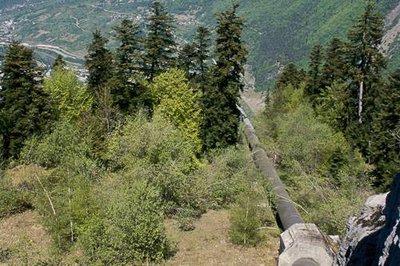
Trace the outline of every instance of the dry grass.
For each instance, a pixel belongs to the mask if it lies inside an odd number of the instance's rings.
[[[255,248],[246,248],[237,246],[230,243],[228,235],[229,227],[229,214],[227,210],[215,211],[212,210],[202,216],[199,220],[195,222],[195,230],[187,232],[179,231],[177,223],[173,220],[168,220],[166,223],[168,235],[172,239],[177,242],[178,250],[177,254],[166,263],[166,265],[205,265],[209,266],[216,265],[232,265],[261,266],[276,265],[276,260],[278,256],[279,240],[277,236],[269,236],[266,241]]]
[[[5,177],[4,182],[9,186],[14,187],[18,187],[25,184],[33,184],[37,182],[36,176],[40,176],[42,177],[51,175],[51,171],[49,170],[44,169],[44,168],[37,165],[31,164],[33,165],[20,165],[13,168],[5,171],[4,176]]]
[[[51,240],[45,229],[40,223],[40,217],[38,213],[34,211],[29,211],[6,218],[0,220],[0,250],[4,255],[6,252],[10,254],[0,259],[0,265],[33,265],[38,262],[46,260],[50,258],[49,248]]]

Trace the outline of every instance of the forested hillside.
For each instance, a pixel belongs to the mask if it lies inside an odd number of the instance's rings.
[[[297,0],[265,1],[241,0],[239,13],[247,19],[245,38],[250,47],[249,62],[252,66],[260,89],[266,87],[276,77],[278,70],[289,62],[298,62],[305,65],[307,55],[314,44],[318,43],[325,44],[334,36],[343,38],[356,17],[362,12],[364,0],[348,1],[344,0],[332,1],[328,0],[314,1]],[[96,27],[103,29],[108,38],[112,27],[116,22],[124,17],[129,17],[142,23],[146,13],[146,7],[150,1],[97,1],[93,0],[81,1],[45,1],[23,0],[8,0],[1,3],[1,9],[0,23],[13,20],[12,31],[17,38],[30,43],[52,45],[69,50],[82,58],[85,53],[86,45]],[[168,8],[174,14],[178,24],[177,34],[183,39],[188,40],[198,24],[215,25],[214,14],[232,1],[224,0],[214,1],[208,0],[196,1],[192,0],[184,1],[165,1]],[[394,0],[384,0],[377,2],[382,13],[387,14],[399,3]],[[399,65],[397,41],[389,52],[394,57],[390,64],[391,70]],[[41,49],[37,55],[45,62],[51,61],[48,57],[49,52],[54,58],[54,53]]]
[[[327,1],[312,6],[301,1],[251,2],[243,1],[243,6],[226,1],[204,2],[202,8],[189,1],[163,3],[158,1],[124,2],[68,1],[43,2],[27,1],[2,2],[4,18],[14,13],[17,23],[9,19],[1,29],[6,39],[14,33],[39,43],[24,43],[17,40],[5,41],[0,80],[0,262],[18,265],[106,265],[183,264],[198,257],[198,264],[274,264],[278,249],[279,219],[283,201],[299,209],[297,223],[315,223],[325,234],[342,236],[349,216],[357,212],[368,194],[387,189],[400,165],[400,70],[392,71],[389,67],[396,57],[387,56],[387,37],[383,13],[392,10],[387,25],[397,25],[399,9],[392,9],[391,2],[350,2],[350,9]],[[265,93],[265,109],[251,118],[256,124],[257,137],[252,133],[248,144],[245,135],[254,127],[242,111],[240,96],[246,85],[244,78],[249,56],[261,77],[278,75],[272,89]],[[97,25],[87,19],[99,12],[103,14]],[[139,17],[131,17],[127,11],[131,8],[141,11]],[[83,80],[76,68],[77,62],[87,74]],[[265,167],[257,163],[259,155],[265,159]],[[342,18],[359,13],[351,22]],[[285,185],[289,193],[277,194],[277,187],[283,192]],[[48,70],[38,59],[48,60]],[[279,182],[268,180],[271,172]],[[199,237],[197,225],[206,232]],[[65,43],[76,55],[61,47]],[[33,27],[41,32],[32,36]],[[278,179],[275,166],[285,184]],[[264,15],[273,19],[267,24]],[[202,239],[193,243],[191,237]],[[79,11],[82,17],[71,14]]]

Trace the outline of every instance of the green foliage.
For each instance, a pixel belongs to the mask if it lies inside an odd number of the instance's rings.
[[[24,191],[19,190],[5,186],[4,184],[0,184],[0,219],[14,214],[23,212],[28,209],[32,209],[32,204],[29,198]]]
[[[35,207],[43,217],[43,222],[51,236],[53,241],[53,246],[56,252],[63,252],[68,251],[73,244],[79,239],[80,235],[79,228],[87,223],[95,209],[94,200],[94,196],[91,191],[91,177],[87,175],[91,171],[85,168],[88,167],[77,158],[64,163],[60,166],[47,178],[41,180],[43,188],[38,195],[35,203]]]
[[[383,87],[380,94],[375,100],[380,108],[374,115],[372,125],[372,138],[370,152],[371,158],[376,165],[376,175],[382,178],[375,183],[384,187],[388,187],[392,181],[392,177],[399,172],[398,168],[400,161],[400,109],[399,105],[400,99],[400,71],[396,71],[389,77],[389,81]]]
[[[51,98],[56,104],[56,105],[60,119],[65,120],[75,120],[81,116],[82,114],[91,110],[93,99],[89,94],[85,86],[81,83],[80,83],[75,74],[72,70],[64,70],[60,68],[55,68],[52,72],[51,76],[45,80],[44,85],[44,91],[49,94]]]
[[[22,45],[14,40],[8,47],[3,65],[1,83],[2,89],[0,93],[0,133],[2,136],[2,156],[4,160],[10,157],[18,157],[21,148],[25,140],[34,134],[40,134],[46,130],[53,117],[51,102],[48,96],[43,90],[41,85],[42,77],[41,72],[33,58],[33,50]]]
[[[213,148],[223,148],[237,143],[238,139],[238,129],[240,121],[240,113],[237,108],[239,93],[244,87],[242,76],[244,73],[244,65],[246,62],[247,51],[242,40],[242,32],[244,25],[244,19],[237,15],[237,11],[238,5],[236,4],[222,13],[217,14],[217,20],[218,24],[216,30],[218,35],[216,41],[216,64],[211,71],[213,74],[211,84],[205,88],[202,100],[203,113],[202,132],[203,146],[205,150],[209,150]]]
[[[248,188],[247,191],[241,194],[238,198],[236,205],[231,209],[230,220],[230,229],[229,234],[231,241],[235,244],[246,246],[256,246],[263,238],[260,231],[262,225],[261,222],[261,215],[259,207],[260,202],[260,198],[255,192]]]
[[[196,83],[200,84],[201,91],[204,93],[206,86],[208,83],[207,78],[208,80],[209,70],[208,62],[210,55],[211,37],[210,39],[211,34],[210,30],[206,27],[201,26],[197,28],[193,43],[194,47],[194,79]]]
[[[244,151],[245,147],[240,147],[240,149],[232,147],[224,150],[218,150],[213,152],[215,153],[210,155],[210,163],[201,170],[200,174],[207,184],[208,200],[208,205],[212,208],[224,208],[235,202],[238,194],[245,190],[249,176],[257,175],[251,162],[249,159],[249,154]]]
[[[33,163],[47,167],[56,167],[64,163],[68,160],[76,158],[84,159],[88,155],[90,154],[91,149],[89,136],[82,136],[78,129],[71,122],[65,121],[59,121],[51,133],[41,138],[34,137],[26,142],[21,154],[21,161],[26,164],[29,164]]]
[[[159,112],[164,117],[177,127],[182,133],[185,139],[200,151],[201,147],[200,132],[200,115],[199,94],[195,92],[190,84],[185,77],[185,72],[176,69],[173,69],[156,77],[151,85],[151,89],[155,104],[155,113]]]
[[[306,93],[310,98],[312,103],[313,101],[313,104],[320,93],[321,85],[322,80],[321,79],[322,74],[321,71],[323,55],[323,49],[321,45],[317,44],[312,50],[310,54],[309,70],[307,74],[308,77],[306,89]]]
[[[103,194],[99,201],[101,208],[98,214],[90,220],[90,222],[81,228],[83,235],[81,243],[92,263],[104,265],[125,265],[136,264],[144,262],[160,262],[170,256],[172,251],[171,243],[167,240],[163,223],[163,218],[162,207],[158,190],[140,178],[138,173],[131,182],[125,182],[120,179],[113,180],[113,189],[111,193]],[[110,188],[106,186],[105,190],[109,192]]]
[[[132,21],[124,18],[118,26],[114,27],[115,33],[115,39],[118,41],[119,45],[116,52],[116,65],[112,92],[115,103],[123,113],[131,113],[138,110],[140,108],[146,107],[151,108],[146,86],[143,85],[142,79],[143,79],[141,71],[143,67],[143,39],[141,36],[142,33],[140,27]]]
[[[57,251],[66,251],[75,243],[79,236],[78,229],[81,225],[85,223],[93,212],[94,206],[92,198],[91,187],[92,182],[99,178],[99,170],[95,162],[89,156],[91,148],[89,139],[89,136],[82,136],[76,126],[70,122],[60,121],[56,126],[53,132],[41,138],[33,138],[27,142],[21,154],[21,160],[25,163],[33,163],[54,169],[51,174],[46,176],[40,175],[36,175],[40,186],[37,184],[36,195],[34,205],[43,217],[43,221],[53,240],[54,246]]]
[[[92,41],[88,48],[88,52],[85,58],[85,65],[89,73],[88,81],[88,88],[90,93],[94,96],[99,88],[106,85],[112,77],[113,70],[112,61],[112,54],[105,46],[109,40],[102,36],[100,30],[96,30],[93,34]]]
[[[155,114],[152,121],[148,121],[144,114],[140,114],[134,119],[128,119],[126,125],[114,132],[112,137],[109,142],[109,148],[105,158],[112,169],[119,172],[123,175],[128,176],[137,171],[141,172],[151,184],[157,187],[161,193],[160,195],[164,203],[166,213],[177,207],[186,206],[192,206],[196,208],[199,202],[195,184],[198,180],[190,175],[193,170],[197,167],[198,163],[196,159],[196,147],[186,140],[182,133],[161,116]]]
[[[348,215],[358,211],[369,192],[370,175],[372,168],[364,162],[364,158],[356,151],[352,147],[340,132],[335,131],[327,124],[324,116],[318,118],[314,112],[312,106],[304,95],[304,85],[296,89],[288,85],[284,90],[284,94],[280,96],[283,100],[278,112],[270,113],[264,116],[262,124],[267,125],[268,129],[273,137],[278,150],[275,154],[279,154],[278,160],[280,173],[286,184],[293,200],[299,205],[303,216],[308,221],[315,223],[326,232],[330,234],[343,234]],[[328,101],[323,108],[328,108]],[[330,109],[324,109],[328,114]]]
[[[151,3],[150,11],[150,15],[147,19],[147,30],[148,32],[145,40],[144,51],[145,49],[144,64],[145,74],[148,79],[151,80],[156,76],[167,69],[175,66],[176,62],[175,54],[176,46],[173,33],[174,25],[173,27],[174,18],[166,10],[162,3],[155,1]]]
[[[66,63],[62,55],[58,55],[54,61],[52,68],[52,70],[61,69],[61,70],[65,70],[66,66]]]

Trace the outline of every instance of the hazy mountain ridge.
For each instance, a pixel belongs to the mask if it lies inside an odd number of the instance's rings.
[[[293,61],[304,64],[311,47],[316,43],[326,43],[334,36],[345,37],[348,30],[354,21],[363,9],[364,1],[328,0],[309,1],[301,0],[270,0],[264,1],[240,0],[241,5],[240,14],[247,18],[246,39],[250,47],[250,55],[249,62],[253,67],[259,87],[264,87],[275,74],[281,65]],[[106,1],[88,0],[83,1],[75,0],[43,0],[8,0],[0,2],[0,41],[13,36],[27,43],[53,45],[68,50],[83,58],[92,33],[98,27],[111,38],[111,28],[124,17],[129,17],[143,24],[150,0],[135,1],[131,0],[110,0]],[[195,27],[201,24],[215,24],[214,13],[224,9],[231,4],[231,0],[176,0],[174,1],[164,1],[177,20],[177,33],[179,38],[188,39]],[[400,66],[399,43],[398,36],[388,50],[392,59],[389,67],[393,68]],[[377,2],[383,14],[387,14],[395,8],[398,2],[394,0],[385,0]],[[42,49],[39,54],[43,61],[48,61],[49,52]],[[395,25],[398,20],[398,14],[392,13],[391,23]]]

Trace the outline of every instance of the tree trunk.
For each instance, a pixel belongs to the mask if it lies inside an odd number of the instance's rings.
[[[362,121],[362,117],[363,105],[363,101],[364,85],[364,81],[361,81],[360,83],[359,92],[358,112],[359,122],[361,125]]]

